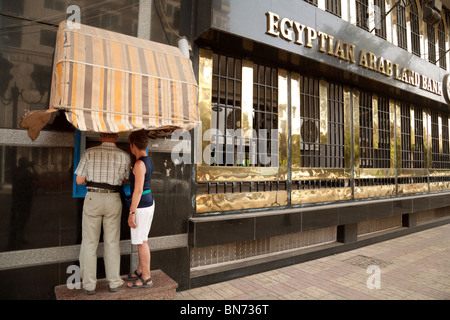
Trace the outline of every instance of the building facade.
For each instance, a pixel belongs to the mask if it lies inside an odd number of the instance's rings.
[[[176,46],[180,37],[186,37],[191,45],[191,58],[198,81],[201,127],[190,132],[190,144],[180,162],[172,153],[180,141],[176,135],[149,141],[149,149],[155,164],[152,186],[157,205],[150,239],[153,269],[161,269],[178,282],[181,290],[310,259],[450,222],[448,195],[450,188],[450,133],[448,69],[450,48],[448,25],[450,3],[443,1],[350,0],[282,1],[195,0],[75,1],[43,0],[2,1],[0,6],[1,102],[1,201],[4,220],[0,234],[0,284],[5,290],[0,296],[8,299],[31,298],[53,299],[53,286],[66,283],[69,275],[67,267],[77,265],[83,198],[74,193],[73,174],[77,151],[99,142],[96,136],[76,131],[60,112],[54,116],[34,143],[17,123],[26,110],[47,109],[56,29],[61,20],[72,19],[79,9],[81,23]],[[136,250],[130,243],[129,231],[123,218],[121,242],[123,273],[128,273],[135,262]],[[122,135],[120,144],[126,150],[126,135]],[[30,290],[29,281],[36,283]]]

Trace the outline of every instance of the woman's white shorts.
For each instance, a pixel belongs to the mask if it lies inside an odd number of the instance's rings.
[[[154,213],[155,205],[155,201],[153,201],[153,205],[149,207],[143,208],[137,208],[135,215],[136,215],[136,228],[130,228],[131,232],[131,243],[135,245],[139,245],[148,240],[149,233],[152,223]]]

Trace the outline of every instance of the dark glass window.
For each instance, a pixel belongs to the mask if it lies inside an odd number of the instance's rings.
[[[389,100],[383,97],[379,97],[378,104],[378,148],[374,148],[373,120],[372,99],[371,93],[361,92],[360,101],[360,168],[390,168],[390,131],[389,108]]]
[[[56,34],[59,22],[71,16],[66,11],[70,5],[78,5],[81,13],[81,23],[104,28],[137,37],[139,0],[110,0],[106,1],[64,0],[48,0],[42,1],[22,0],[0,1],[0,110],[0,124],[5,140],[17,141],[15,135],[21,135],[25,132],[9,129],[19,129],[18,121],[27,111],[48,109]],[[82,199],[74,199],[72,195],[74,147],[42,146],[38,140],[31,146],[16,146],[7,142],[0,146],[0,198],[1,211],[4,215],[0,237],[0,251],[29,249],[80,244]],[[54,113],[49,123],[43,130],[62,131],[74,131],[74,127],[68,123],[63,112]]]
[[[396,10],[397,24],[397,36],[398,46],[403,49],[407,50],[407,35],[406,16],[406,12],[404,4],[400,1],[401,2],[397,4]]]
[[[69,13],[65,12],[70,5],[79,6],[81,23],[130,35],[137,36],[137,31],[139,7],[139,0],[114,0],[97,2],[78,0],[46,0],[41,2],[41,7],[36,11],[36,1],[26,0],[19,1],[0,1],[0,110],[0,128],[8,128],[19,129],[18,120],[28,111],[48,109],[49,104],[52,68],[57,28],[60,22],[70,17],[74,12]],[[58,116],[56,123],[52,121],[44,130],[50,129],[72,131],[73,127],[62,117]]]
[[[13,1],[0,1],[0,11],[14,15],[22,15],[24,12],[25,0],[15,0]]]
[[[328,88],[327,113],[328,120],[327,125],[327,144],[320,144],[320,127],[321,123],[320,114],[320,105],[319,80],[315,78],[305,76],[301,76],[300,83],[300,155],[293,154],[293,157],[300,157],[300,163],[301,167],[308,167],[343,168],[345,164],[344,157],[344,117],[343,86],[331,83],[327,84]]]
[[[410,6],[410,10],[411,32],[412,53],[420,57],[420,36],[419,17],[417,7],[415,3],[415,1],[410,1],[411,5]]]
[[[0,146],[0,154],[5,161],[0,164],[1,188],[0,199],[3,215],[2,231],[0,238],[0,251],[4,251],[52,247],[80,243],[81,229],[81,207],[76,199],[72,199],[73,155],[73,148],[29,147]]]
[[[402,104],[401,107],[401,156],[402,154],[401,164],[402,168],[412,168],[411,137],[411,120],[410,109],[407,104]]]
[[[267,66],[255,64],[254,67],[253,94],[254,98],[253,113],[253,120],[254,138],[253,144],[255,145],[255,158],[256,166],[274,166],[278,163],[278,75],[277,69]],[[274,158],[268,161],[273,154]],[[274,161],[276,164],[270,163]]]
[[[328,87],[328,143],[325,149],[325,166],[335,168],[345,168],[345,157],[344,152],[345,148],[344,133],[344,101],[343,86],[341,85],[330,83]]]
[[[413,155],[413,159],[412,168],[425,168],[424,147],[425,138],[424,134],[424,122],[423,109],[416,106],[414,108],[414,117],[415,139],[415,146],[411,148]]]
[[[428,61],[434,64],[436,64],[436,46],[435,31],[435,27],[431,25],[427,24],[425,25],[427,25],[428,53]]]
[[[386,19],[385,0],[375,0],[374,5],[374,16],[375,34],[380,37],[384,39],[386,39]]]
[[[411,110],[410,104],[402,103],[401,108],[401,163],[401,168],[425,168],[424,157],[424,151],[423,144],[424,140],[423,129],[423,112],[421,108],[415,107]],[[414,125],[414,135],[412,140],[411,120],[412,115],[413,113]]]
[[[450,169],[449,143],[448,115],[439,115],[439,113],[435,111],[431,111],[431,129],[432,151],[432,168],[439,169]],[[439,138],[441,134],[442,138]]]
[[[61,11],[65,10],[66,5],[65,1],[59,0],[45,0],[44,3],[44,8],[52,9],[56,10]]]
[[[46,46],[53,47],[55,46],[56,36],[56,31],[54,30],[47,30],[44,29],[40,30],[40,44]]]
[[[438,47],[439,53],[439,65],[442,69],[446,70],[446,59],[445,40],[445,31],[444,26],[442,21],[441,21],[438,26],[438,41],[439,49]]]
[[[311,77],[302,76],[300,83],[300,130],[300,143],[301,167],[320,167],[320,107],[319,80]]]
[[[331,13],[339,17],[343,16],[342,15],[341,8],[341,0],[326,0],[326,11]]]
[[[276,68],[258,64],[253,64],[253,138],[242,138],[241,110],[242,63],[241,59],[213,53],[213,61],[212,101],[211,120],[211,165],[244,166],[273,166],[274,161],[278,164],[278,73]]]
[[[211,144],[214,149],[211,154],[211,164],[216,165],[242,165],[237,158],[238,156],[234,147],[235,140],[240,138],[235,136],[235,131],[241,128],[241,97],[242,75],[242,60],[218,54],[213,54],[213,66],[212,99],[211,122],[212,135],[211,136]]]
[[[361,28],[368,31],[369,30],[368,25],[368,0],[356,0],[356,12],[357,18],[356,25]]]
[[[304,1],[316,6],[318,5],[318,0],[304,0]]]

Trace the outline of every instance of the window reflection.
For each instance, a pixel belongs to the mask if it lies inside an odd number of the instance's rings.
[[[69,6],[74,5],[80,8],[80,23],[137,37],[138,33],[139,0],[43,0],[38,3],[34,0],[0,1],[0,128],[19,129],[19,120],[28,111],[48,109],[57,28],[60,22],[69,18],[71,14],[66,12]],[[72,197],[73,160],[74,148],[48,147],[25,147],[2,145],[0,150],[0,213],[3,222],[0,226],[0,251],[28,249],[79,244],[81,240],[81,216],[83,199],[76,199]],[[150,12],[151,31],[150,40],[172,45],[176,45],[179,37],[181,0],[153,0]],[[63,112],[56,112],[43,130],[60,131],[74,131],[73,126],[68,123]],[[129,239],[126,229],[121,239]],[[10,130],[13,135],[16,130]]]
[[[71,245],[76,243],[79,231],[77,226],[78,212],[78,205],[76,200],[72,199],[73,148],[25,147],[1,146],[0,151],[1,162],[0,169],[0,194],[1,218],[3,222],[0,228],[0,251],[28,249],[43,247],[58,246],[63,239],[70,239]]]
[[[71,4],[80,7],[81,23],[133,36],[137,36],[139,0],[110,0],[106,1],[78,0],[45,0],[41,6],[37,6],[35,1],[27,0],[19,1],[0,1],[0,128],[19,128],[18,122],[23,115],[29,111],[49,109],[49,102],[54,51],[58,24],[72,14],[65,11]],[[72,131],[73,129],[67,121],[62,121],[65,117],[60,117],[54,126],[54,117],[43,130],[57,130]]]

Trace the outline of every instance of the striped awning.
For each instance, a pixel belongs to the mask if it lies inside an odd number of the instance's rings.
[[[54,61],[52,83],[49,109],[30,112],[24,116],[20,123],[22,127],[27,128],[30,139],[35,140],[43,126],[49,121],[51,113],[60,110],[64,110],[68,121],[81,131],[114,133],[145,129],[163,133],[179,128],[189,130],[199,124],[198,100],[198,88],[193,71],[191,61],[183,55],[177,47],[162,44],[80,24],[80,28],[69,28],[64,20],[58,28]]]

